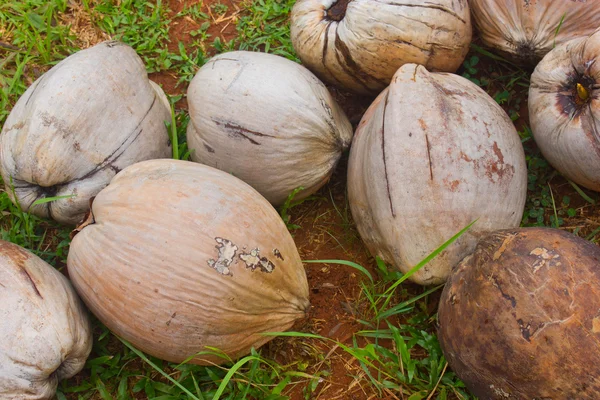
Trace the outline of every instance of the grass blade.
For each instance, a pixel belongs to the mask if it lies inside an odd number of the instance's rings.
[[[369,271],[362,266],[356,263],[351,261],[341,260],[303,260],[304,263],[314,263],[333,264],[337,264],[349,266],[361,272],[368,277],[372,284],[374,282],[373,277]]]
[[[122,343],[132,351],[145,362],[148,364],[163,376],[174,384],[178,387],[193,400],[201,400],[197,397],[177,381],[146,357],[144,353],[140,351],[132,345],[127,341],[115,335]],[[215,400],[218,398],[215,396]]]
[[[426,257],[412,268],[392,285],[386,292],[386,294],[391,292],[399,285],[411,276],[418,271],[425,265],[433,259],[442,252],[459,238],[476,223],[478,219],[476,219],[453,236]]]

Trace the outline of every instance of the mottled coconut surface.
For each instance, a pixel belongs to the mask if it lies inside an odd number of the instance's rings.
[[[547,228],[524,228],[493,233],[481,240],[474,253],[463,260],[452,274],[442,294],[439,311],[439,340],[451,367],[475,395],[482,399],[597,399],[600,392],[600,377],[597,369],[600,364],[600,250],[596,245],[563,231]]]

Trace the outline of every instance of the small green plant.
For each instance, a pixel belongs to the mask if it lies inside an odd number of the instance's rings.
[[[210,6],[210,7],[214,13],[215,13],[218,15],[222,15],[226,14],[228,10],[228,6],[224,4],[220,3],[215,3]]]
[[[172,158],[178,160],[190,160],[191,154],[187,147],[186,134],[187,126],[189,122],[189,114],[182,112],[176,112],[175,107],[176,102],[182,98],[179,96],[169,97],[169,99],[171,110],[171,121],[165,124],[169,133],[169,135],[172,147]]]
[[[390,271],[381,259],[376,260],[378,270],[383,280],[375,281],[371,273],[364,267],[351,261],[339,260],[307,260],[303,262],[310,263],[340,264],[354,268],[367,278],[362,284],[362,291],[367,302],[367,311],[365,318],[358,320],[367,328],[355,334],[351,346],[320,335],[300,332],[274,332],[266,334],[280,336],[310,338],[332,343],[357,360],[363,373],[379,396],[400,391],[412,400],[431,398],[437,393],[437,399],[445,399],[451,393],[461,399],[473,399],[467,393],[462,382],[450,371],[441,350],[435,334],[431,333],[432,317],[428,315],[426,308],[418,308],[427,297],[442,287],[425,288],[421,294],[407,298],[407,292],[402,293],[403,300],[396,302],[398,289],[402,283],[442,252],[466,232],[477,221],[473,221],[404,274],[398,271]],[[397,324],[400,315],[409,316],[404,323]],[[358,336],[367,339],[367,343],[359,345]],[[393,341],[393,346],[384,345],[385,341]]]
[[[197,21],[204,20],[209,20],[209,15],[202,11],[203,3],[199,2],[183,8],[179,13],[175,15],[175,18],[183,17],[185,16],[189,16],[193,19]]]
[[[479,58],[477,55],[473,55],[467,59],[463,63],[464,71],[462,74],[462,76],[470,80],[478,86],[482,86],[481,80],[475,77],[478,73],[477,65],[479,62]]]
[[[294,199],[298,193],[305,189],[301,186],[292,191],[288,196],[286,200],[279,210],[280,215],[282,219],[286,225],[289,230],[294,230],[300,228],[300,226],[295,224],[290,223],[291,217],[288,212],[292,208],[302,203],[309,199],[307,198],[298,201],[294,201]]]

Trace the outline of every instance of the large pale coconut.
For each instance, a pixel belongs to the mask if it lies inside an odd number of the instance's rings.
[[[566,177],[579,184],[593,190],[600,191],[600,29],[589,37],[574,39],[556,48],[546,55],[536,68],[531,78],[528,103],[531,127],[534,138],[544,157],[559,171]]]
[[[234,175],[252,186],[274,205],[281,205],[297,187],[305,188],[294,197],[299,200],[315,192],[328,181],[344,150],[349,147],[352,136],[352,127],[344,113],[323,84],[306,68],[282,57],[258,52],[237,51],[222,54],[214,57],[200,69],[192,81],[188,90],[190,117],[187,133],[187,140],[192,160],[217,168]]]
[[[509,59],[524,65],[535,66],[540,59],[556,45],[577,37],[589,35],[600,26],[600,2],[596,0],[469,0],[474,22],[484,43]]]
[[[415,0],[399,2],[391,0],[297,0],[291,12],[291,37],[294,48],[304,65],[325,81],[356,92],[368,94],[377,94],[389,84],[392,77],[398,68],[407,63],[421,64],[433,71],[454,72],[460,67],[469,49],[472,32],[468,0],[435,0],[426,2]]]
[[[163,90],[148,79],[143,62],[131,47],[117,41],[107,41],[67,57],[35,81],[19,99],[8,117],[0,135],[0,172],[8,194],[24,210],[43,217],[49,217],[66,224],[77,224],[85,214],[90,198],[99,192],[118,171],[135,162],[147,159],[170,157],[171,152],[170,141],[164,122],[170,120],[170,108]],[[71,196],[54,201],[32,205],[36,200],[56,196]]]
[[[349,204],[360,234],[370,252],[406,272],[462,229],[477,219],[472,228],[411,278],[420,285],[444,282],[453,266],[473,250],[480,235],[491,230],[518,226],[521,221],[527,189],[527,172],[523,148],[519,137],[511,121],[499,105],[480,88],[465,78],[450,73],[430,73],[422,66],[407,64],[399,69],[388,88],[378,97],[365,114],[356,132],[349,159],[348,180]]]
[[[112,331],[151,355],[173,362],[179,362],[207,350],[207,346],[218,348],[234,359],[247,354],[253,346],[257,348],[272,338],[260,333],[287,329],[304,316],[309,305],[307,278],[293,239],[276,210],[250,186],[229,174],[201,164],[176,160],[154,160],[137,163],[123,170],[94,199],[89,219],[74,236],[68,256],[68,270],[75,287],[92,312]],[[226,361],[212,354],[195,356],[191,362],[203,364]]]
[[[490,233],[479,242],[473,254],[466,257],[451,274],[441,296],[438,317],[439,324],[438,335],[443,352],[451,368],[465,383],[468,389],[480,399],[500,400],[543,399],[564,399],[597,400],[600,392],[600,346],[600,250],[598,246],[564,231],[548,228],[524,228]]]
[[[87,313],[69,282],[63,275],[41,259],[18,245],[0,240],[0,399],[54,399],[58,381],[72,377],[83,368],[92,347],[92,339],[91,328]]]

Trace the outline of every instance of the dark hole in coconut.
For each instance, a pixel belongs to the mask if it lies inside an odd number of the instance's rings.
[[[52,185],[54,186],[44,187],[40,187],[40,192],[43,196],[43,198],[55,197],[59,189],[59,185]]]
[[[539,60],[539,56],[536,52],[536,49],[535,45],[529,42],[519,42],[516,46],[516,55],[518,59],[522,65],[531,67],[531,68],[535,66]]]
[[[346,11],[348,4],[353,0],[338,0],[327,10],[327,14],[326,18],[327,20],[340,21],[345,17]]]
[[[586,107],[594,96],[593,90],[594,88],[595,80],[588,75],[573,73],[567,80],[557,95],[557,104],[561,112],[572,117],[577,117]]]

